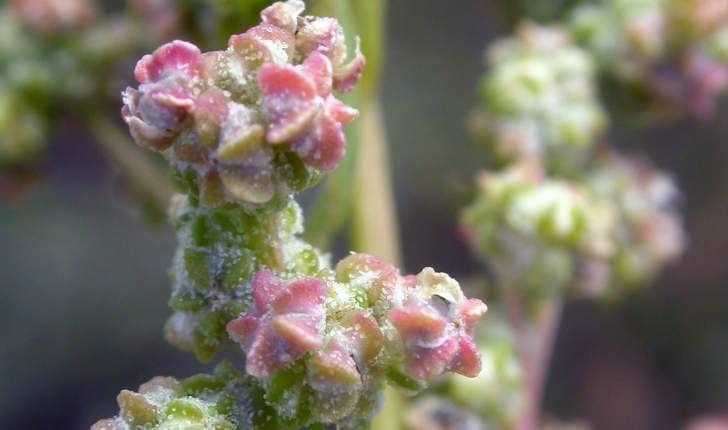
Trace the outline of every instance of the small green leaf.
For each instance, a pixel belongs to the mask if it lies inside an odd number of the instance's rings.
[[[184,250],[184,262],[185,268],[190,279],[194,281],[198,286],[204,289],[209,289],[212,285],[213,277],[207,259],[207,252],[190,248]]]
[[[387,374],[387,378],[394,387],[408,394],[415,394],[425,389],[427,386],[426,382],[419,380],[407,375],[396,367],[391,367]]]

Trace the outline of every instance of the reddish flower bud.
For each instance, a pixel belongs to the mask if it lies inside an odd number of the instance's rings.
[[[476,376],[480,371],[480,356],[470,334],[475,323],[488,309],[479,299],[464,299],[461,292],[447,275],[437,274],[431,269],[425,269],[415,280],[404,305],[390,310],[387,317],[401,336],[404,344],[404,370],[413,377],[422,380],[428,380],[449,370],[471,377]]]
[[[246,371],[257,378],[269,378],[275,372],[294,361],[306,352],[322,346],[323,342],[319,332],[323,314],[322,306],[327,291],[326,284],[320,279],[311,277],[292,281],[282,281],[271,272],[262,269],[253,277],[253,293],[254,301],[246,313],[227,324],[227,330],[231,338],[240,344],[246,353]]]

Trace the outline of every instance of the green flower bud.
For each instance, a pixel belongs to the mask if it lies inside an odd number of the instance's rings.
[[[119,415],[114,418],[102,420],[93,425],[91,430],[133,430],[141,428],[151,430],[230,430],[249,427],[240,425],[239,417],[231,410],[226,411],[222,406],[222,400],[231,394],[237,397],[241,394],[234,386],[239,382],[239,375],[227,372],[228,364],[219,365],[214,375],[200,375],[181,382],[169,377],[157,377],[139,387],[138,392],[125,390],[120,393],[117,399],[120,409]]]
[[[524,23],[517,29],[517,36],[496,42],[487,54],[491,68],[481,80],[479,93],[482,103],[471,117],[471,125],[475,134],[483,139],[496,164],[503,164],[521,159],[537,159],[543,162],[548,170],[561,173],[570,172],[582,164],[596,141],[604,131],[607,121],[607,114],[596,99],[595,64],[588,53],[572,45],[567,32],[555,27],[540,27],[531,23]]]
[[[530,163],[522,163],[500,172],[481,173],[478,178],[479,193],[473,202],[461,215],[462,231],[465,237],[480,254],[490,262],[501,281],[518,286],[524,290],[530,298],[536,300],[564,293],[567,289],[578,290],[582,284],[596,288],[596,273],[590,261],[604,261],[614,256],[618,213],[614,203],[580,183],[541,177],[536,167]]]

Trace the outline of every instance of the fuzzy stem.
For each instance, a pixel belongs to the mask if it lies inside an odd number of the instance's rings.
[[[542,398],[554,344],[558,330],[564,303],[563,298],[556,298],[541,303],[536,310],[532,337],[524,330],[517,334],[519,345],[519,357],[525,373],[525,383],[524,390],[525,402],[523,411],[514,427],[514,430],[534,430],[538,428],[542,404]]]
[[[270,269],[277,273],[282,273],[285,267],[284,257],[282,248],[281,229],[281,212],[275,212],[265,215],[262,219],[262,226],[265,236],[264,242],[266,259],[271,265]]]
[[[502,290],[503,298],[505,305],[506,313],[511,330],[515,339],[519,360],[525,370],[525,362],[530,355],[530,351],[528,335],[525,323],[525,298],[522,291],[517,284],[510,282],[505,282]]]
[[[150,202],[158,213],[165,214],[173,191],[163,170],[147,156],[146,151],[136,146],[126,134],[119,130],[115,123],[102,114],[92,113],[86,117],[86,122],[104,156],[114,165],[118,167],[132,187],[144,198]]]

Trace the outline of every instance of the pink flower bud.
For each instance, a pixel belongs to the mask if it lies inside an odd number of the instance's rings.
[[[152,55],[146,55],[136,64],[135,77],[141,84],[138,91],[129,87],[124,94],[124,106],[122,110],[122,116],[129,125],[133,137],[140,146],[160,151],[168,148],[179,131],[184,119],[192,110],[195,103],[191,86],[191,80],[198,72],[200,65],[200,50],[195,46],[187,42],[175,41],[158,48]]]
[[[290,142],[292,150],[302,158],[304,162],[320,170],[329,171],[335,168],[345,151],[345,139],[342,127],[358,115],[356,110],[344,104],[330,95],[332,83],[330,60],[322,54],[314,51],[301,66],[267,63],[260,67],[258,75],[258,84],[262,93],[263,112],[268,117],[268,129],[266,137],[270,143]]]
[[[319,333],[319,326],[323,317],[322,305],[327,292],[326,284],[320,279],[311,277],[292,281],[283,281],[267,270],[261,270],[253,277],[253,302],[247,312],[227,324],[227,330],[231,338],[240,344],[246,353],[246,371],[257,378],[267,378],[280,369],[291,363],[308,351],[321,347],[324,343]]]
[[[347,53],[343,31],[336,20],[332,18],[317,18],[303,25],[296,35],[296,48],[305,55],[310,55],[316,51],[324,55],[331,61],[333,72],[333,86],[338,92],[345,93],[351,91],[360,78],[366,60],[357,47],[354,59],[349,64],[344,65]]]
[[[422,380],[428,380],[449,370],[466,376],[475,377],[480,371],[480,356],[470,334],[475,323],[488,309],[480,300],[463,298],[459,288],[455,289],[456,284],[445,275],[437,274],[430,269],[426,269],[415,279],[415,283],[404,305],[390,310],[387,317],[402,338],[404,346],[404,370],[413,377]]]
[[[298,1],[278,2],[268,7],[261,12],[261,16],[264,23],[268,23],[286,30],[291,34],[294,34],[297,26],[297,19],[301,12],[303,12],[305,6],[303,1]]]

